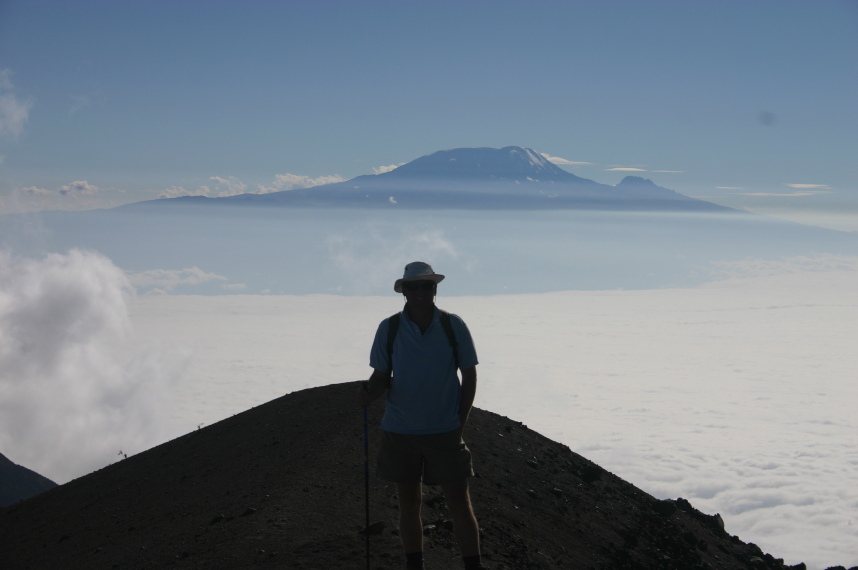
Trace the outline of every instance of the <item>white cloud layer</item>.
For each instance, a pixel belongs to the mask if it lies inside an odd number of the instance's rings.
[[[820,273],[840,271],[858,272],[858,257],[832,254],[823,254],[814,257],[802,256],[780,259],[747,258],[740,260],[711,262],[709,269],[711,278],[715,280],[742,279],[791,275],[806,273]]]
[[[853,348],[858,315],[858,261],[851,259],[805,260],[797,258],[769,276],[724,281],[697,288],[638,291],[576,291],[535,295],[472,297],[443,297],[443,283],[438,305],[463,316],[474,334],[481,362],[476,406],[512,417],[571,448],[659,498],[685,497],[704,512],[722,514],[728,531],[793,565],[803,560],[811,570],[858,561],[858,490],[854,486],[855,448],[858,355]],[[132,317],[141,335],[187,346],[196,356],[189,365],[186,382],[177,388],[172,417],[190,431],[199,423],[210,423],[295,390],[368,377],[368,349],[378,321],[401,308],[401,297],[392,293],[392,281],[403,270],[394,261],[377,267],[355,257],[342,268],[366,277],[378,272],[390,281],[391,295],[374,297],[302,296],[144,297],[135,302]]]
[[[17,258],[7,251],[0,251],[0,450],[11,459],[61,483],[115,461],[120,450],[130,455],[162,441],[167,428],[159,416],[168,379],[174,378],[180,361],[137,343],[127,309],[133,291],[123,272],[102,255],[74,249],[65,255],[53,254],[39,260]]]

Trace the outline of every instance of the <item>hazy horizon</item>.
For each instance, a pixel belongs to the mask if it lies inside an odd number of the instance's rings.
[[[752,2],[679,2],[672,0],[589,2],[519,1],[347,2],[207,2],[204,7],[196,2],[7,0],[0,4],[0,211],[87,210],[166,196],[224,196],[304,188],[386,171],[433,152],[458,147],[528,146],[568,172],[612,186],[631,173],[649,178],[661,186],[722,205],[829,228],[858,231],[858,173],[853,166],[858,149],[856,4],[850,0],[756,0]]]

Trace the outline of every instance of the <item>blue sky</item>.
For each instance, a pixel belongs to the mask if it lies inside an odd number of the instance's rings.
[[[414,1],[77,1],[0,0],[0,210],[100,207],[182,193],[217,195],[293,188],[368,174],[449,147],[523,145],[546,154],[580,176],[615,185],[627,174],[638,174],[679,192],[732,206],[842,229],[858,229],[858,1],[606,1],[602,2]]]

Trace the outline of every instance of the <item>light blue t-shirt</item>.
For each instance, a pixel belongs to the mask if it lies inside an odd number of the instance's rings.
[[[430,434],[447,432],[460,428],[459,409],[461,387],[454,360],[453,351],[440,320],[441,313],[436,307],[433,320],[426,332],[422,333],[417,325],[409,319],[405,311],[400,314],[400,322],[393,347],[393,366],[394,376],[387,394],[387,402],[381,425],[382,429],[391,432],[409,434]],[[478,362],[473,340],[465,323],[456,315],[450,314],[450,321],[458,343],[459,365],[462,370],[476,366]],[[378,326],[370,356],[370,366],[380,371],[391,371],[391,364],[387,350],[388,318]]]

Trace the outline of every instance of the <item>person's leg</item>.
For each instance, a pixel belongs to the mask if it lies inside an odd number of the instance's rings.
[[[480,555],[480,551],[478,522],[474,514],[470,498],[468,480],[463,479],[455,482],[441,485],[445,500],[453,518],[455,536],[462,556],[466,558]]]
[[[423,551],[423,529],[421,516],[422,496],[422,483],[418,481],[414,483],[397,483],[397,490],[400,513],[400,536],[406,555]]]

